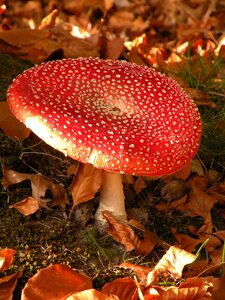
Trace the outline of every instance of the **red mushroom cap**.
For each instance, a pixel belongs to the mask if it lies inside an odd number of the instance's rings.
[[[8,89],[8,103],[16,117],[47,143],[60,151],[81,162],[93,164],[95,167],[122,173],[151,176],[156,176],[170,174],[180,169],[190,161],[197,151],[199,146],[202,126],[198,109],[190,98],[174,80],[150,68],[123,61],[104,60],[93,58],[80,58],[78,59],[67,59],[45,63],[27,70],[17,77]]]

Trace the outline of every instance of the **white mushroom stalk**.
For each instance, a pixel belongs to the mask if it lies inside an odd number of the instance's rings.
[[[121,174],[107,171],[103,171],[103,179],[101,188],[100,193],[100,203],[95,215],[95,220],[98,221],[105,222],[105,221],[103,217],[102,212],[106,211],[110,211],[119,221],[127,221],[127,216],[125,208],[124,195]]]
[[[174,173],[184,167],[195,155],[199,147],[202,129],[199,111],[192,100],[174,80],[150,68],[123,61],[105,60],[94,58],[79,58],[47,62],[27,70],[16,78],[9,88],[7,94],[9,106],[16,117],[47,143],[56,149],[83,163],[90,163],[95,167],[105,170],[99,208],[96,215],[96,220],[103,221],[101,212],[105,210],[111,211],[115,217],[125,220],[126,216],[123,191],[120,174],[132,174],[138,176],[161,176]]]

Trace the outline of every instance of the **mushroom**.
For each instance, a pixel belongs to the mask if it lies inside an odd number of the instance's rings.
[[[107,210],[111,211],[113,215],[123,220],[127,218],[124,201],[123,187],[121,177],[122,173],[144,176],[159,176],[171,174],[179,170],[189,163],[198,150],[202,129],[200,115],[196,106],[192,100],[174,80],[150,68],[123,61],[103,60],[96,58],[80,58],[76,59],[66,59],[48,62],[26,70],[16,78],[9,88],[7,93],[9,106],[16,117],[48,144],[67,155],[83,163],[89,163],[98,168],[103,169],[103,181],[100,193],[100,204],[95,216],[97,221],[103,221],[102,211]]]

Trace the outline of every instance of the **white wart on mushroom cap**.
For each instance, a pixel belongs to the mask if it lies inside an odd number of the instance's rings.
[[[84,163],[91,163],[96,167],[115,172],[147,176],[156,176],[170,174],[180,169],[188,163],[198,150],[202,127],[199,113],[195,104],[174,80],[163,75],[150,68],[123,61],[104,60],[92,58],[80,58],[48,62],[27,70],[16,78],[8,90],[8,103],[15,116],[47,143],[75,159]]]

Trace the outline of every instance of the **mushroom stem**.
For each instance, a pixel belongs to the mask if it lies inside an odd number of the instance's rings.
[[[102,215],[103,210],[104,211],[110,211],[113,215],[115,217],[119,220],[122,221],[127,221],[127,216],[125,208],[124,195],[121,174],[107,171],[103,171],[103,179],[101,188],[100,193],[100,203],[95,215],[95,219],[98,223],[98,221],[102,222],[106,222]]]

